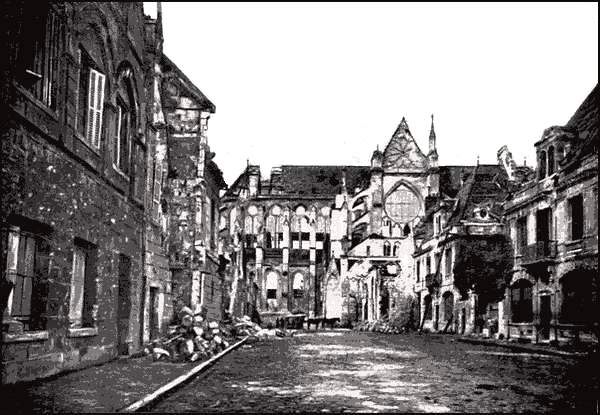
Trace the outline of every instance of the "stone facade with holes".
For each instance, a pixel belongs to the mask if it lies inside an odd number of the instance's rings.
[[[141,4],[91,3],[64,3],[32,8],[23,2],[11,4],[12,11],[4,16],[2,28],[10,34],[4,72],[9,78],[2,86],[2,112],[8,119],[2,134],[2,211],[0,220],[2,224],[2,381],[7,383],[34,379],[104,361],[139,348],[142,341],[143,240],[146,137],[143,47],[144,43],[144,18]],[[114,151],[119,101],[128,112],[120,120],[127,125],[127,163],[116,164]]]

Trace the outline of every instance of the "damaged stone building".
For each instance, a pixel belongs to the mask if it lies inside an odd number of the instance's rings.
[[[172,61],[164,55],[161,64],[164,92],[163,105],[166,112],[167,136],[167,148],[169,162],[167,180],[169,223],[169,265],[172,272],[172,296],[177,309],[185,305],[195,310],[204,307],[209,318],[219,320],[222,315],[222,276],[218,248],[219,202],[219,191],[226,188],[222,173],[213,159],[215,155],[210,149],[207,138],[208,121],[210,114],[215,112],[215,107],[207,98]]]
[[[512,192],[504,204],[505,219],[514,247],[511,274],[504,301],[505,323],[501,328],[503,336],[541,342],[575,340],[598,337],[598,308],[600,304],[598,285],[598,125],[599,91],[597,85],[565,125],[548,127],[535,145],[538,163],[535,176]]]
[[[440,193],[435,131],[432,123],[427,156],[421,151],[411,134],[406,120],[402,119],[384,151],[376,150],[373,154],[370,166],[284,166],[274,169],[267,180],[261,179],[259,166],[249,165],[223,197],[222,218],[223,235],[236,261],[233,297],[244,313],[250,313],[255,306],[262,317],[301,311],[314,318],[338,319],[344,324],[387,316],[401,306],[402,298],[414,296],[412,282],[414,244],[413,235],[415,227],[425,213],[427,199]]]
[[[200,129],[205,112],[214,112],[214,107],[163,54],[160,12],[155,20],[144,16],[142,3],[54,3],[33,7],[19,1],[11,3],[2,17],[4,56],[1,66],[2,148],[0,196],[1,251],[0,302],[2,311],[1,374],[3,383],[34,379],[104,361],[139,350],[142,344],[166,331],[180,292],[172,292],[171,284],[182,287],[176,241],[183,241],[183,250],[188,249],[180,227],[181,206],[201,205],[199,193],[218,201],[218,188],[225,186]],[[202,210],[205,221],[196,221],[190,213],[190,224],[202,223],[194,241],[204,241],[214,263],[219,263],[208,223],[218,213]],[[182,169],[179,156],[194,149],[206,156],[193,158],[198,168]],[[191,119],[193,134],[179,126]],[[221,302],[215,299],[213,307],[218,310]],[[172,92],[176,83],[182,92]]]
[[[303,313],[311,317],[324,315],[324,283],[331,253],[332,216],[331,209],[338,194],[346,184],[354,188],[367,184],[369,168],[360,166],[283,166],[272,169],[269,179],[262,179],[259,165],[249,165],[222,197],[221,220],[221,236],[224,254],[228,261],[228,271],[232,295],[228,300],[231,314],[252,314],[258,312],[263,320],[272,320],[292,312]]]

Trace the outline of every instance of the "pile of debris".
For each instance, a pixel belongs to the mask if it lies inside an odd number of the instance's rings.
[[[249,340],[254,340],[270,338],[281,338],[287,335],[293,335],[293,332],[288,332],[288,331],[276,328],[270,328],[263,329],[256,323],[252,322],[248,315],[241,318],[234,318],[231,328],[231,332],[234,336],[241,337],[249,336]]]
[[[256,341],[268,338],[281,338],[288,334],[284,331],[277,329],[263,329],[257,324],[251,321],[250,317],[246,316],[239,318],[227,319],[221,322],[207,320],[205,311],[195,313],[188,307],[184,307],[178,312],[179,323],[167,336],[155,340],[144,348],[144,355],[152,355],[154,360],[165,360],[173,362],[197,361],[207,359],[221,352],[240,339],[246,337],[251,341]]]
[[[382,333],[389,334],[400,334],[405,332],[407,330],[403,327],[398,327],[392,324],[386,320],[379,320],[373,321],[361,322],[354,326],[354,330],[361,331],[366,331]]]

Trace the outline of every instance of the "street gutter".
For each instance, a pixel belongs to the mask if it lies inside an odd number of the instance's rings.
[[[496,346],[510,349],[515,351],[530,352],[534,352],[539,354],[548,355],[552,355],[570,357],[584,357],[588,355],[584,352],[569,352],[558,350],[548,349],[536,347],[530,347],[523,345],[497,342],[486,340],[463,338],[457,338],[456,341],[470,344],[474,344]]]
[[[116,412],[134,412],[146,406],[160,398],[166,393],[176,387],[187,381],[204,370],[209,367],[219,359],[240,346],[247,341],[248,336],[240,341],[230,346],[210,359],[199,364],[186,373],[180,376],[139,400],[122,409],[121,409]]]

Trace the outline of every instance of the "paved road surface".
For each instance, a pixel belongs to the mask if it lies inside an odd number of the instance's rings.
[[[387,335],[375,333],[325,331],[316,333],[300,333],[292,338],[257,343],[231,353],[202,375],[146,410],[168,412],[203,411],[224,411],[279,412],[283,411],[420,412],[544,412],[575,408],[583,412],[597,411],[598,381],[593,361],[515,352],[503,348],[454,342],[451,336],[431,335]]]

